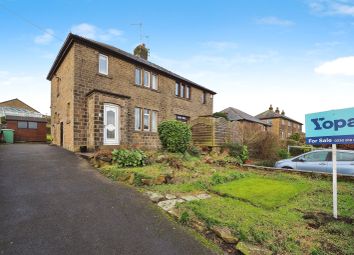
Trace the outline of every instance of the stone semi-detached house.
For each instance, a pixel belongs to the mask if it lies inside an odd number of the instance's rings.
[[[162,120],[173,119],[187,122],[202,115],[210,115],[213,111],[213,96],[215,92],[191,81],[148,61],[148,51],[143,44],[138,46],[134,51],[135,55],[131,54],[109,45],[81,37],[70,33],[64,43],[49,72],[47,79],[51,81],[51,116],[53,143],[72,151],[87,150],[96,150],[103,147],[113,148],[120,145],[133,146],[151,149],[158,148],[160,144],[157,132],[157,126]]]
[[[266,111],[255,116],[259,119],[271,125],[271,131],[281,140],[287,139],[288,138],[295,133],[302,134],[302,123],[286,116],[284,110],[281,113],[279,109],[278,106],[274,112],[273,107],[274,106],[270,105],[269,109]]]

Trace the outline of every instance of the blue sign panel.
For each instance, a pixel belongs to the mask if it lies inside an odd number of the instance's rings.
[[[322,112],[307,114],[305,116],[306,138],[306,143],[314,145],[319,144],[354,144],[354,108],[345,108],[347,109],[334,110]]]

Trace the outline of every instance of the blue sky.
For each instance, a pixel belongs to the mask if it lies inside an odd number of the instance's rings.
[[[353,106],[354,80],[354,0],[289,0],[285,1],[271,0],[248,0],[228,1],[224,0],[164,1],[31,1],[0,0],[0,22],[1,26],[0,43],[0,101],[17,97],[44,113],[50,113],[50,85],[44,78],[69,31],[111,44],[129,52],[140,42],[138,26],[131,25],[142,22],[144,41],[150,49],[150,60],[207,87],[216,91],[214,110],[218,111],[229,106],[235,107],[254,115],[266,110],[270,104],[284,110],[288,116],[303,122],[305,113],[314,112]]]

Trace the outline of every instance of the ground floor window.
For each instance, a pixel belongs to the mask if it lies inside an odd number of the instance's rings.
[[[28,122],[28,128],[31,129],[37,129],[38,125],[37,126],[37,122]]]
[[[36,129],[38,128],[38,124],[37,122],[33,122],[29,121],[30,122],[24,121],[18,121],[17,123],[17,127],[20,129]]]
[[[135,130],[140,131],[142,129],[141,118],[141,108],[135,108]]]
[[[188,122],[190,118],[189,116],[180,115],[176,115],[176,120],[183,122]]]
[[[18,121],[18,128],[21,129],[26,129],[27,127],[27,122],[25,121]]]
[[[158,112],[150,109],[136,107],[134,112],[135,114],[135,130],[138,131],[146,131],[157,132],[157,126]]]

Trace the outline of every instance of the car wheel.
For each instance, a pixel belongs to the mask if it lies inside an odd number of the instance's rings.
[[[285,167],[281,167],[284,169],[294,169],[292,167],[284,166]]]

